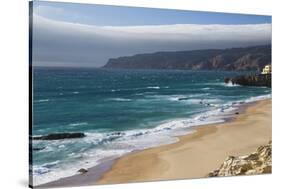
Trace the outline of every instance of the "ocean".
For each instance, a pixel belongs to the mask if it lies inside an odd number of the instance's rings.
[[[87,137],[76,139],[70,139],[46,141],[34,140],[31,145],[39,150],[33,150],[33,168],[32,172],[34,185],[41,184],[76,174],[80,168],[89,168],[104,162],[115,159],[123,155],[134,151],[171,143],[178,141],[177,136],[195,132],[191,127],[213,123],[221,123],[234,116],[239,107],[243,104],[263,99],[271,98],[271,89],[263,87],[248,87],[224,83],[224,78],[245,74],[240,72],[233,72],[166,70],[119,70],[84,68],[44,68],[34,67],[33,72],[33,121],[32,130],[33,136],[40,136],[52,133],[69,132],[84,132]]]

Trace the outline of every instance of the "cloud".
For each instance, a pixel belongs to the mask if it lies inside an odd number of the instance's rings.
[[[44,5],[39,5],[35,7],[34,6],[33,12],[34,14],[44,16],[52,15],[53,16],[64,16],[66,13],[64,9],[63,8],[55,7],[48,6]]]
[[[205,25],[187,24],[144,26],[103,26],[85,25],[77,23],[72,23],[61,21],[57,21],[45,18],[34,14],[33,19],[33,60],[34,65],[47,66],[91,66],[98,67],[104,65],[109,58],[132,55],[139,53],[146,53],[160,51],[172,51],[217,48],[225,48],[266,44],[271,43],[271,24],[228,25]]]

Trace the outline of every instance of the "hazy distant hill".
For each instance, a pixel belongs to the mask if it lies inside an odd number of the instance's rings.
[[[160,52],[144,54],[137,54],[133,56],[122,57],[116,58],[111,58],[103,68],[132,69],[177,69],[200,70],[244,70],[254,70],[259,71],[267,64],[271,64],[271,45],[265,45],[263,46],[258,46],[242,48],[220,49],[195,50],[189,51],[165,52]]]

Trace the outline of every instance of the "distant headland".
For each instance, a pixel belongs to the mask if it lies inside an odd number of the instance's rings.
[[[271,45],[263,45],[261,46],[256,46],[240,48],[216,49],[197,50],[185,51],[161,52],[150,53],[144,54],[135,54],[137,55],[109,59],[107,63],[102,68],[121,69],[164,69],[195,70],[208,70],[231,71],[254,71],[261,72],[265,65],[271,64]]]

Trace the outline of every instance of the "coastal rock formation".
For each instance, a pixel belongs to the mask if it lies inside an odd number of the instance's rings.
[[[257,75],[254,75],[240,76],[232,78],[225,78],[225,83],[232,83],[233,85],[238,84],[238,85],[253,86],[263,86],[271,88],[271,74],[261,74]]]
[[[219,169],[215,170],[207,175],[210,177],[225,176],[246,175],[250,175],[267,173],[271,173],[272,165],[272,145],[271,140],[268,145],[261,146],[253,153],[249,155],[245,156],[240,156],[236,157],[232,156],[227,157],[227,158],[220,167]]]
[[[68,139],[77,138],[81,138],[85,137],[85,134],[83,133],[53,133],[51,134],[50,134],[44,136],[34,137],[31,139],[36,140],[53,140]]]
[[[143,54],[139,54],[132,56],[123,57],[115,58],[111,58],[103,68],[120,69],[171,69],[194,70],[216,70],[239,71],[246,70],[261,71],[264,66],[271,63],[271,45],[266,45],[264,46],[258,46],[242,48],[218,49],[197,50],[187,51],[165,52],[160,52]]]

